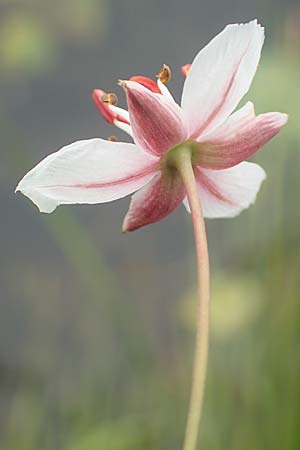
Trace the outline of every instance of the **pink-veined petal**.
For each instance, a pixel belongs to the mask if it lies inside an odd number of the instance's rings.
[[[189,127],[190,137],[197,137],[204,133],[209,133],[224,122],[227,117],[232,113],[241,99],[248,91],[256,71],[259,60],[264,39],[264,30],[255,20],[245,24],[237,24],[229,25],[208,44],[205,48],[200,51],[194,60],[185,80],[182,98],[182,105]]]
[[[181,115],[181,111],[179,106],[165,95],[157,94],[152,92],[140,84],[133,81],[123,81],[121,85],[125,88],[131,125],[135,142],[150,153],[160,156],[176,145],[185,140],[186,134]]]
[[[214,132],[199,139],[198,141],[200,145],[198,165],[202,167],[212,169],[224,169],[234,166],[250,157],[278,133],[288,120],[287,114],[276,112],[267,113],[255,116],[254,108],[252,103],[248,102],[245,106],[233,114],[219,127]]]
[[[265,171],[259,165],[248,162],[242,162],[236,166],[228,169],[220,170],[201,169],[195,168],[195,175],[197,180],[199,195],[202,206],[204,217],[209,218],[224,218],[237,216],[243,210],[247,208],[254,203],[258,192],[262,183],[266,177]],[[184,198],[184,204],[189,212],[189,208],[187,198]]]
[[[122,231],[133,231],[143,226],[160,221],[172,212],[183,200],[185,193],[184,187],[180,177],[176,171],[168,171],[165,173],[160,173],[156,176],[145,186],[133,195],[130,206],[123,223]]]
[[[126,196],[140,188],[152,178],[157,171],[157,158],[140,149],[133,144],[106,141],[101,139],[93,139],[75,142],[48,156],[22,178],[16,189],[31,199],[37,206],[41,212],[51,212],[60,204],[67,204],[84,203],[91,204],[108,202]]]

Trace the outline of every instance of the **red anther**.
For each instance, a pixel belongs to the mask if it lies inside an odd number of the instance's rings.
[[[161,94],[161,92],[156,82],[149,78],[144,76],[134,76],[130,78],[130,81],[133,81],[138,83],[149,89],[152,92]]]
[[[187,76],[190,70],[191,66],[191,64],[187,64],[181,67],[181,69],[182,73],[186,76]]]
[[[124,123],[129,124],[129,122],[124,118],[120,115],[114,112],[110,107],[109,103],[106,100],[102,100],[107,98],[107,95],[112,95],[110,94],[106,94],[103,90],[99,89],[95,89],[93,92],[92,97],[95,104],[98,110],[101,115],[108,123],[113,124],[115,120],[117,120]]]

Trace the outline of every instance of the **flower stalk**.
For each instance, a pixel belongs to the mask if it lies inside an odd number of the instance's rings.
[[[191,393],[185,436],[183,446],[183,450],[196,450],[197,440],[202,413],[207,367],[209,344],[210,301],[210,287],[209,264],[209,258],[205,225],[204,219],[191,159],[192,154],[189,147],[183,147],[176,155],[175,163],[183,181],[185,187],[190,208],[193,226],[197,263],[198,292],[199,298],[198,302],[197,325],[194,362]]]

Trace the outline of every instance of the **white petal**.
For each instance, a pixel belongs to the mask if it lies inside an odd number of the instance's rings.
[[[16,190],[21,192],[32,200],[42,212],[52,212],[60,204],[67,204],[84,203],[91,204],[108,202],[126,196],[145,185],[157,173],[157,158],[131,144],[116,142],[112,142],[100,139],[92,139],[73,143],[48,156],[23,177]]]
[[[175,103],[176,103],[174,98],[168,88],[165,83],[163,83],[159,78],[157,81],[157,84],[162,94],[167,97],[167,98]]]
[[[195,169],[200,199],[203,211],[204,217],[209,218],[221,218],[237,216],[241,211],[247,208],[254,203],[258,192],[262,183],[266,177],[265,171],[259,165],[248,162],[243,162],[233,167],[223,170]],[[184,204],[188,211],[190,210],[187,199],[185,197]]]
[[[212,131],[223,122],[233,111],[241,99],[249,89],[257,68],[264,39],[264,30],[255,20],[246,24],[239,24],[229,25],[204,48],[198,54],[194,60],[185,81],[182,99],[182,106],[188,122],[191,137],[199,136],[205,132],[206,134]]]

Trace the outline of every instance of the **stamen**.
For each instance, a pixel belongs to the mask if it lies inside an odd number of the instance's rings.
[[[100,99],[102,102],[107,103],[110,105],[116,106],[118,102],[118,98],[116,94],[114,93],[103,93]]]
[[[112,124],[114,123],[115,115],[110,109],[108,104],[102,101],[103,96],[106,95],[105,92],[99,89],[95,89],[93,92],[93,100],[98,110],[101,115],[108,123]]]
[[[101,115],[108,123],[113,124],[115,120],[117,120],[124,123],[129,124],[128,120],[127,120],[119,114],[112,110],[111,106],[116,106],[117,102],[117,98],[116,94],[110,93],[106,93],[100,89],[95,89],[92,96],[95,104],[98,110]]]
[[[118,142],[118,138],[116,136],[112,135],[113,136],[109,136],[107,139],[107,141],[116,142]]]
[[[191,64],[187,64],[181,67],[181,69],[182,73],[186,76],[187,76],[190,70],[191,66]]]
[[[171,80],[171,71],[169,67],[165,64],[164,63],[160,71],[156,76],[161,82],[165,84],[166,83]]]

